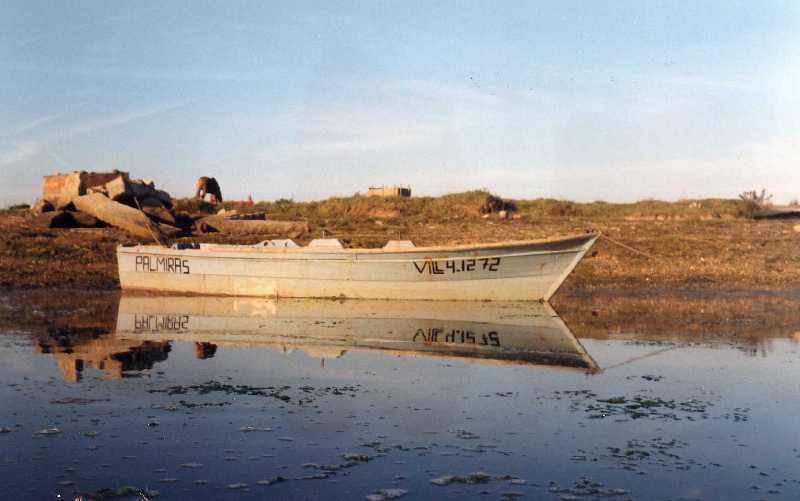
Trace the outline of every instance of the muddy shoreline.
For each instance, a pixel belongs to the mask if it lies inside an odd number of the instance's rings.
[[[379,246],[391,239],[409,239],[420,245],[486,242],[540,238],[597,231],[608,237],[599,241],[562,286],[559,295],[596,289],[718,289],[785,290],[800,289],[800,233],[793,230],[794,222],[788,220],[756,221],[744,219],[646,221],[623,219],[591,219],[575,217],[509,220],[470,218],[432,220],[424,223],[396,219],[384,222],[374,219],[312,222],[311,231],[300,243],[322,236],[341,239],[350,246]],[[57,229],[37,227],[29,212],[7,210],[0,213],[0,286],[7,288],[73,287],[109,290],[118,289],[115,249],[117,245],[135,243],[136,239],[115,228]],[[209,234],[180,240],[248,244],[255,243],[259,237],[232,237],[219,234]],[[635,252],[614,242],[633,248]]]

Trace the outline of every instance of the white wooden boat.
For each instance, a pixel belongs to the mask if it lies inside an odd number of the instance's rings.
[[[475,245],[416,247],[409,241],[393,241],[378,249],[346,249],[335,239],[314,239],[308,246],[300,247],[290,240],[273,240],[250,246],[213,244],[177,245],[170,248],[148,245],[116,248],[121,288],[213,295],[313,298],[328,297],[374,299],[474,300],[549,300],[597,238],[597,233],[562,238]]]
[[[394,301],[368,300],[268,299],[239,297],[126,295],[120,299],[114,343],[136,346],[146,343],[193,342],[211,349],[267,347],[282,352],[301,351],[314,358],[332,359],[354,351],[379,352],[394,356],[444,358],[476,363],[540,365],[577,369],[589,372],[599,371],[597,365],[566,325],[547,303],[515,302]]]

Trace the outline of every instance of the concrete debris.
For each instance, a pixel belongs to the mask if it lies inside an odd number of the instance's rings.
[[[239,213],[239,211],[235,209],[221,209],[217,211],[217,216],[224,216],[228,219],[267,219],[267,212],[247,212],[243,214]]]
[[[266,212],[256,212],[240,214],[238,211],[232,210],[225,214],[226,218],[234,220],[266,220],[267,216]]]
[[[74,228],[93,228],[106,226],[106,224],[89,214],[82,212],[69,212],[70,215],[75,225]]]
[[[103,223],[89,214],[79,212],[61,211],[52,211],[36,215],[34,219],[34,224],[39,227],[46,228],[94,228],[103,226]]]
[[[146,241],[157,241],[162,243],[194,228],[202,232],[218,232],[239,236],[249,236],[253,235],[289,238],[297,238],[310,231],[306,222],[268,221],[265,212],[241,214],[235,209],[222,209],[215,215],[197,220],[186,212],[178,212],[169,193],[156,187],[152,180],[131,179],[128,172],[115,170],[110,172],[97,172],[77,171],[70,173],[44,176],[42,197],[30,210],[35,216],[33,222],[36,226],[51,228],[74,228],[114,226]],[[207,186],[200,192],[215,195],[212,199],[221,203],[221,195],[216,188]],[[193,210],[184,204],[182,211]],[[207,178],[210,183],[214,178]]]
[[[143,205],[141,210],[153,220],[157,222],[173,226],[178,226],[175,217],[171,211],[162,206],[155,206]]]
[[[140,200],[152,196],[157,197],[154,183],[152,181],[136,180],[128,180],[128,185],[129,193]]]
[[[129,195],[128,185],[126,181],[126,176],[120,175],[107,183],[99,190],[97,192],[106,194],[111,200],[118,201],[124,201]]]
[[[76,171],[68,174],[59,174],[44,176],[43,181],[43,199],[48,201],[57,209],[66,208],[72,201],[75,198],[86,194],[88,188],[97,188],[120,176],[128,177],[128,174],[118,171],[114,171],[106,173],[100,173],[81,171]]]
[[[223,216],[228,219],[237,220],[265,220],[267,217],[266,212],[261,212],[239,213],[239,211],[235,209],[223,209],[218,210],[216,214],[218,216]]]
[[[149,240],[175,237],[182,231],[176,227],[178,223],[170,195],[166,191],[156,189],[154,181],[130,179],[129,173],[115,170],[110,172],[95,172],[77,171],[70,173],[44,176],[42,197],[31,210],[36,216],[35,225],[53,228],[101,227],[107,224],[121,228],[138,237]]]
[[[69,212],[65,211],[52,211],[36,215],[33,221],[35,226],[43,228],[59,228],[72,227],[65,224],[67,220],[71,221],[72,219]]]
[[[42,198],[38,200],[30,210],[35,214],[40,214],[56,210],[52,203]]]
[[[100,173],[93,172],[78,171],[67,174],[57,174],[43,177],[43,199],[51,204],[58,210],[67,207],[75,198],[89,194],[100,194],[114,201],[135,207],[137,201],[141,204],[143,200],[153,198],[148,203],[152,206],[160,206],[171,208],[172,204],[169,194],[162,190],[157,190],[153,181],[137,180],[130,178],[129,173],[116,171]]]
[[[144,207],[162,208],[164,207],[162,201],[157,197],[148,195],[148,196],[140,198],[137,197],[136,200],[138,203],[137,207],[146,208]]]
[[[172,209],[173,205],[171,197],[166,191],[162,190],[155,190],[155,195],[161,202],[164,207],[168,209]]]
[[[98,193],[81,196],[74,199],[74,204],[79,211],[85,212],[108,224],[121,228],[138,237],[150,240],[154,239],[159,240],[177,236],[182,230],[173,226],[153,222],[142,212],[114,201]]]

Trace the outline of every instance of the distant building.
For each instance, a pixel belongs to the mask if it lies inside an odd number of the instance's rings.
[[[397,186],[378,186],[376,187],[370,186],[366,195],[368,196],[391,197],[411,197],[411,190],[410,186],[405,187]]]

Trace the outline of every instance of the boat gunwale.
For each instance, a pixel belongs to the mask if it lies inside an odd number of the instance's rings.
[[[250,255],[245,256],[208,254],[204,255],[190,255],[198,258],[212,260],[247,260],[262,259],[272,261],[325,262],[331,262],[350,263],[357,262],[361,264],[402,263],[407,263],[421,260],[438,262],[459,259],[490,259],[499,257],[504,258],[526,257],[542,255],[573,254],[581,252],[581,248],[561,250],[534,251],[510,254],[496,254],[476,256],[448,255],[444,256],[428,256],[388,259],[379,259],[359,260],[357,255],[353,256],[324,258],[320,256],[303,257],[303,258],[280,255],[274,256]]]
[[[202,249],[176,249],[152,245],[117,246],[117,253],[136,254],[143,250],[154,253],[163,254],[183,253],[187,251],[199,251],[203,253],[238,253],[253,255],[285,255],[290,254],[343,255],[396,255],[436,253],[458,253],[507,248],[511,251],[515,248],[541,244],[549,244],[584,240],[573,249],[536,250],[511,254],[507,253],[480,257],[501,257],[517,255],[521,256],[541,254],[570,253],[579,251],[599,237],[600,233],[588,233],[583,234],[528,240],[506,241],[492,243],[476,244],[445,245],[396,249],[374,248],[345,248],[337,249],[305,247],[283,248],[258,247],[246,245],[241,246],[226,244],[220,244],[228,248],[213,248],[216,244],[209,244],[209,247]],[[423,256],[427,259],[450,259],[450,256]],[[218,256],[230,260],[231,256]],[[202,256],[194,252],[188,255]],[[390,260],[381,260],[375,262],[386,262]],[[396,261],[406,261],[406,259],[399,259]],[[218,257],[205,255],[204,257]]]

